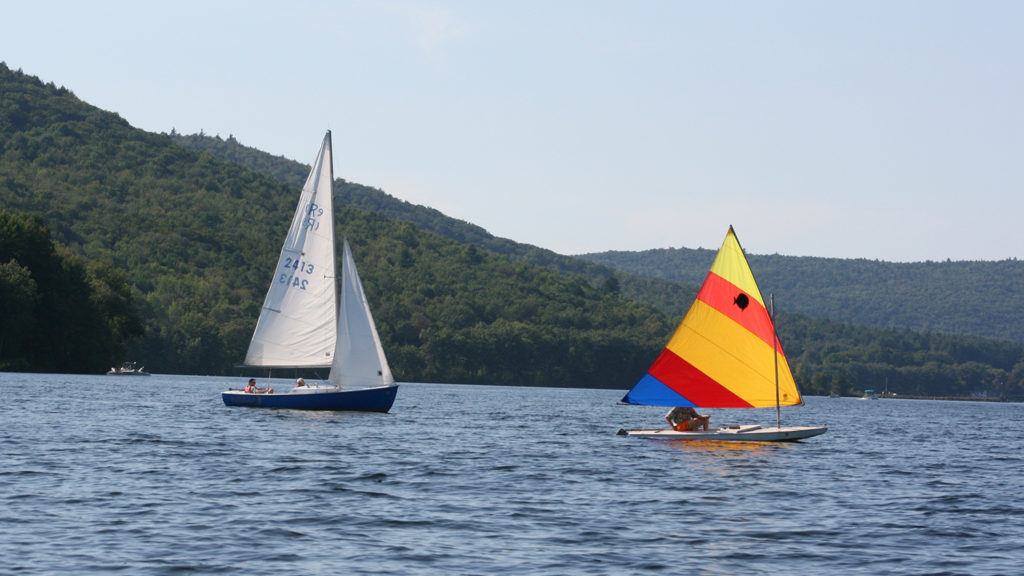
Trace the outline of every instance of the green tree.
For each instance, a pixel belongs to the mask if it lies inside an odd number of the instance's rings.
[[[73,372],[96,372],[116,361],[125,338],[139,333],[139,320],[131,304],[131,297],[122,279],[98,265],[97,271],[106,273],[91,278],[79,258],[54,243],[40,217],[19,215],[0,209],[0,262],[7,262],[0,266],[0,300],[5,319],[0,350],[0,362],[5,366],[42,371]]]
[[[0,264],[0,315],[4,320],[0,325],[0,370],[23,370],[27,367],[23,357],[25,336],[33,330],[35,321],[34,312],[38,298],[37,288],[29,270],[13,259],[6,263]]]

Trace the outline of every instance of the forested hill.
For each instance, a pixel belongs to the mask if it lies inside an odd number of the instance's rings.
[[[20,230],[38,230],[18,215],[40,215],[57,243],[90,262],[103,262],[129,279],[145,335],[128,343],[128,357],[159,373],[228,374],[244,354],[299,193],[297,188],[238,165],[177,145],[172,138],[135,129],[118,116],[86,104],[69,91],[0,65],[0,206],[18,226],[0,228],[0,262],[18,261],[0,269],[0,295],[18,293],[21,302],[34,301],[34,310],[24,315],[28,321],[42,316],[49,300],[38,300],[30,290],[14,291],[19,285],[46,280],[32,275],[43,269],[34,254],[7,248],[18,245]],[[399,380],[619,387],[631,386],[662,344],[672,324],[663,314],[579,279],[521,263],[352,206],[337,206],[338,231],[348,235],[395,374]],[[0,342],[0,369],[25,366],[26,356],[10,357],[29,348]],[[66,371],[92,371],[124,360],[105,356],[74,366],[60,364]],[[61,355],[61,349],[46,349],[45,332],[35,353]],[[75,327],[51,325],[51,329],[72,333]]]
[[[763,292],[779,294],[781,309],[819,318],[877,328],[906,329],[1024,342],[1024,272],[1024,261],[895,263],[857,259],[836,259],[747,254]],[[436,210],[402,201],[380,190],[341,180],[337,188],[341,202],[416,224],[420,228],[527,262],[586,277],[592,284],[602,284],[616,269],[629,275],[616,277],[624,295],[652,304],[673,317],[680,317],[688,306],[697,285],[702,282],[714,258],[716,250],[686,248],[585,254],[577,257],[562,256],[551,251],[495,237],[479,227],[444,215]],[[302,186],[309,166],[245,146],[232,137],[171,134],[181,145],[239,163],[294,186]]]
[[[472,244],[498,254],[509,256],[526,263],[544,266],[563,272],[584,275],[595,284],[612,275],[614,269],[583,260],[560,255],[549,250],[494,236],[479,226],[447,216],[435,209],[401,200],[378,189],[337,178],[335,189],[340,202],[350,206],[362,208],[390,218],[407,221],[424,230],[434,232],[465,244]],[[219,158],[240,164],[257,172],[269,175],[290,186],[302,187],[310,166],[281,156],[276,156],[242,144],[230,134],[227,138],[202,134],[182,135],[173,130],[170,135],[178,144],[190,149],[208,153]]]
[[[132,127],[121,118],[80,101],[72,92],[0,65],[0,212],[0,258],[0,303],[20,302],[19,319],[44,331],[12,347],[21,331],[3,330],[0,343],[0,369],[47,369],[32,359],[66,353],[47,338],[47,330],[60,332],[64,344],[85,338],[127,338],[137,331],[125,322],[140,318],[145,334],[128,342],[127,358],[106,357],[61,370],[89,371],[130,358],[159,373],[230,374],[245,350],[307,168],[277,157],[286,172],[246,168],[241,162],[179,145],[184,137],[146,133]],[[492,237],[480,228],[393,199],[373,189],[336,181],[338,232],[348,234],[395,375],[399,380],[628,388],[659,352],[682,312],[667,314],[646,306],[683,309],[691,300],[694,286],[612,272],[607,267]],[[1023,397],[1024,348],[1004,342],[901,331],[874,330],[782,313],[780,332],[801,386],[809,393],[852,392],[889,380],[890,389],[906,394],[942,395],[982,393],[1005,397]],[[105,314],[107,329],[87,334],[46,308],[85,282],[92,288],[90,313]],[[75,268],[74,258],[85,260],[92,276],[54,284],[43,273],[63,265],[52,257],[43,263],[33,245],[47,253],[67,254],[65,269]],[[40,246],[41,225],[47,227],[56,247]],[[368,210],[383,196],[392,208]],[[95,346],[97,357],[118,346]],[[528,264],[531,258],[546,260],[545,267]],[[241,148],[230,138],[219,145]],[[134,312],[117,314],[117,304]],[[388,210],[405,210],[407,219]]]
[[[1024,261],[1015,259],[999,261],[963,261],[895,263],[862,259],[839,259],[747,254],[763,293],[780,295],[783,309],[840,322],[880,328],[899,328],[1001,339],[1024,344]],[[715,250],[678,248],[630,252],[610,252],[581,255],[584,259],[646,277],[689,283],[701,283],[714,258]]]
[[[361,208],[394,219],[409,222],[422,230],[433,232],[464,244],[470,244],[523,263],[540,266],[566,274],[582,276],[593,286],[609,287],[636,301],[653,307],[672,317],[681,317],[696,291],[695,285],[621,272],[611,267],[568,256],[560,255],[550,250],[494,236],[479,226],[447,216],[433,208],[412,204],[394,197],[381,190],[338,178],[334,184],[338,203]],[[290,186],[301,187],[309,171],[309,165],[271,154],[243,145],[231,135],[225,138],[203,134],[183,135],[172,130],[171,137],[182,146],[242,165],[253,170],[273,177]]]
[[[817,393],[844,392],[876,386],[878,382],[890,381],[891,388],[903,393],[936,394],[940,390],[985,389],[988,393],[1013,395],[1024,366],[1024,346],[980,337],[952,336],[902,329],[895,324],[883,330],[836,322],[791,312],[787,290],[769,288],[788,297],[780,315],[780,330],[799,377],[798,382],[806,390]],[[679,270],[693,270],[692,276],[658,278],[619,271],[615,273],[612,267],[491,236],[484,229],[446,216],[435,210],[401,201],[380,190],[349,182],[339,182],[336,187],[340,201],[362,207],[441,234],[518,260],[585,277],[590,283],[652,305],[676,320],[684,314],[713,259],[714,252],[703,250],[685,251],[694,256],[693,261],[679,264]],[[239,163],[293,185],[302,185],[309,166],[245,146],[232,137],[172,134],[173,138],[184,146]],[[867,298],[853,308],[867,308],[875,303]],[[792,258],[797,262],[815,260]],[[979,388],[977,381],[988,382]]]

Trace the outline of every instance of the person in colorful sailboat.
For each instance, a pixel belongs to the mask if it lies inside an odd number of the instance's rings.
[[[671,429],[678,431],[695,431],[702,428],[706,431],[708,430],[710,415],[700,415],[691,407],[677,407],[672,408],[665,417]]]

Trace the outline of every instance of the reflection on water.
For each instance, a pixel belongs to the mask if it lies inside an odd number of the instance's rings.
[[[651,439],[651,441],[665,443],[676,449],[688,451],[696,455],[717,455],[717,456],[734,454],[745,455],[767,453],[775,449],[784,449],[786,445],[794,443],[760,442],[728,441],[705,439],[692,440],[678,439]]]

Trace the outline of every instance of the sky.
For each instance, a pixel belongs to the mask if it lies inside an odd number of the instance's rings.
[[[232,136],[245,145],[310,165],[326,129],[333,132],[335,175],[483,227],[494,235],[568,254],[675,247],[718,249],[730,224],[748,253],[902,261],[995,260],[1024,256],[1024,1],[798,1],[406,0],[177,1],[173,2],[0,0],[0,60],[151,132]]]

